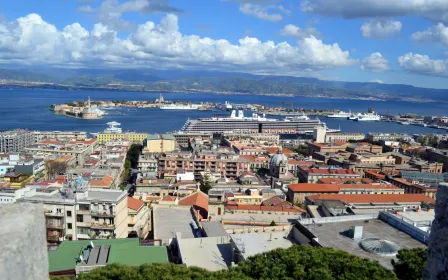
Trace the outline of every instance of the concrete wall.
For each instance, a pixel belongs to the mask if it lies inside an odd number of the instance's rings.
[[[428,248],[428,258],[424,276],[424,279],[434,280],[439,279],[448,279],[448,260],[447,256],[448,248],[448,183],[441,183],[437,192],[437,198],[435,210],[435,218],[433,222],[430,236],[430,240]]]
[[[379,217],[382,220],[401,231],[405,232],[406,233],[417,240],[426,244],[428,244],[429,240],[429,235],[428,233],[401,219],[397,217],[390,213],[384,212],[380,212]]]
[[[115,222],[116,228],[115,230],[116,238],[127,238],[128,234],[128,223],[127,225],[128,217],[128,209],[127,198],[126,196],[115,206],[116,208],[116,214],[114,224]]]
[[[0,206],[0,241],[0,279],[29,279],[44,280],[48,279],[48,259],[45,226],[45,222],[42,205],[36,204],[20,203],[22,204],[9,204]]]

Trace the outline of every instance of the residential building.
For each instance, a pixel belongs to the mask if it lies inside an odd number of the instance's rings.
[[[3,180],[9,182],[11,188],[23,188],[25,185],[30,184],[34,182],[34,175],[28,175],[20,173],[14,172],[9,172],[11,173],[7,173],[3,176]]]
[[[233,197],[233,200],[236,204],[241,205],[259,205],[261,204],[263,200],[263,196],[259,195],[236,195],[236,193]]]
[[[404,190],[405,193],[410,194],[422,194],[435,200],[436,200],[436,196],[438,185],[438,184],[429,185],[429,184],[420,183],[417,181],[408,181],[402,178],[389,178],[389,182],[394,185]]]
[[[145,133],[128,132],[120,133],[108,133],[102,132],[97,134],[97,139],[100,143],[104,143],[108,142],[112,140],[117,140],[128,141],[134,143],[143,144],[146,139],[148,135]]]
[[[139,171],[144,173],[149,172],[153,172],[158,173],[158,161],[153,155],[147,154],[144,154],[140,155],[138,163],[137,168]]]
[[[368,133],[366,139],[368,141],[372,142],[389,141],[393,141],[410,139],[411,138],[408,134],[396,133]]]
[[[181,147],[188,147],[190,142],[190,138],[208,138],[212,137],[212,134],[210,133],[194,132],[188,132],[181,131],[169,134],[170,135],[172,135],[175,139],[177,144]]]
[[[301,183],[295,184],[288,185],[288,190],[287,194],[289,202],[294,202],[305,203],[306,197],[315,195],[324,194],[402,194],[406,192],[404,190],[389,183],[377,184],[316,184]]]
[[[87,132],[73,131],[33,131],[34,135],[37,142],[53,139],[51,140],[64,140],[68,139],[83,140],[87,139]]]
[[[326,133],[325,138],[325,143],[343,142],[356,141],[360,141],[365,139],[365,134],[361,133],[345,132],[335,132],[333,133]]]
[[[0,153],[20,152],[24,151],[24,148],[37,142],[33,132],[28,130],[16,129],[18,130],[6,131],[0,132]]]
[[[0,204],[13,203],[22,198],[26,195],[31,195],[35,194],[36,190],[37,189],[32,189],[32,188],[28,186],[26,187],[20,188],[0,187]]]
[[[147,135],[146,141],[144,145],[143,152],[144,153],[162,153],[171,152],[175,150],[176,148],[176,140],[174,136],[169,134],[149,134],[151,135]]]
[[[344,142],[337,142],[326,144],[314,142],[315,143],[309,143],[308,146],[308,153],[309,155],[313,155],[315,153],[336,153],[340,151],[344,151],[347,147],[348,144]]]
[[[236,178],[246,171],[250,171],[250,161],[241,156],[233,154],[226,154],[224,153],[220,154],[211,152],[209,153],[198,153],[194,154],[186,152],[171,152],[159,158],[159,171],[174,171],[181,170],[183,171],[194,172],[195,176],[199,177],[201,172],[221,173],[223,177],[232,178]]]
[[[381,154],[383,149],[382,146],[372,144],[364,142],[359,142],[357,143],[353,143],[348,145],[346,149],[346,151],[353,153],[368,152],[376,154]]]
[[[39,203],[43,204],[46,219],[47,237],[49,244],[59,243],[64,240],[72,240],[115,237],[116,238],[126,238],[128,235],[128,215],[127,192],[117,190],[87,189],[86,184],[88,183],[77,180],[75,187],[61,189],[57,188],[49,188],[37,192],[33,195],[23,197],[20,201],[24,202]]]
[[[346,179],[351,178],[361,178],[360,174],[356,173],[356,172],[351,170],[325,166],[318,167],[314,166],[310,168],[298,166],[298,176],[301,182],[308,183],[318,183],[319,179],[326,178],[342,178]]]
[[[150,229],[151,218],[151,214],[149,209],[143,201],[141,200],[130,197],[127,198],[128,210],[128,237],[138,237],[142,239],[146,238]]]

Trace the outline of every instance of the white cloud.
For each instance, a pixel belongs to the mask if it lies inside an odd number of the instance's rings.
[[[436,60],[430,59],[430,57],[426,55],[408,53],[398,58],[398,62],[401,67],[405,70],[409,72],[426,75],[439,76],[448,76],[448,60]]]
[[[448,46],[448,26],[446,26],[442,23],[440,23],[435,26],[431,27],[428,29],[424,31],[420,31],[413,34],[412,33],[412,38],[417,41],[430,42],[439,42],[447,46]]]
[[[233,44],[224,39],[214,39],[192,35],[185,35],[179,32],[178,17],[173,14],[169,14],[163,18],[159,24],[150,21],[138,26],[137,30],[126,38],[120,38],[117,31],[109,26],[102,23],[96,23],[90,32],[77,23],[73,23],[60,30],[45,21],[37,14],[31,14],[11,22],[0,22],[0,62],[32,63],[37,64],[56,64],[66,66],[77,66],[150,67],[192,67],[209,69],[234,70],[249,72],[262,71],[266,73],[294,73],[338,67],[349,66],[356,62],[350,58],[349,52],[341,49],[338,44],[328,45],[312,36],[297,41],[296,47],[285,42],[276,44],[272,41],[262,42],[256,38],[246,37]]]
[[[292,24],[288,24],[280,31],[280,35],[284,36],[288,36],[292,37],[301,38],[312,36],[317,37],[315,38],[321,37],[321,34],[317,29],[313,28],[307,28],[303,29],[299,27]]]
[[[174,13],[182,11],[169,5],[169,0],[128,0],[123,2],[116,0],[104,0],[98,8],[94,9],[89,6],[82,6],[77,9],[86,12],[91,12],[96,11],[98,20],[112,28],[121,30],[124,29],[128,29],[131,27],[135,26],[131,23],[121,18],[123,14],[131,12],[146,13],[150,14],[151,13],[167,12]]]
[[[383,81],[379,79],[375,79],[375,80],[370,81],[374,83],[384,84],[384,82]]]
[[[271,13],[269,12],[270,6],[263,6],[254,4],[246,3],[247,4],[242,4],[240,7],[240,11],[245,14],[248,15],[252,15],[260,19],[269,21],[274,22],[282,21],[283,17],[280,13]]]
[[[385,20],[372,20],[367,22],[362,25],[360,29],[364,37],[372,38],[377,39],[384,39],[391,38],[397,36],[400,32],[403,24],[399,21]]]
[[[381,53],[377,52],[376,52],[374,53],[373,53],[362,61],[362,64],[360,68],[363,70],[377,72],[383,72],[389,70],[388,61],[383,57]]]
[[[291,15],[291,10],[284,8],[284,7],[283,5],[279,5],[278,8],[280,11],[287,15]]]
[[[303,12],[313,13],[329,17],[359,18],[374,17],[396,17],[412,15],[421,16],[436,22],[448,22],[448,1],[444,0],[395,0],[397,1],[384,0],[303,0],[301,4],[301,8]]]
[[[79,6],[78,9],[79,11],[89,13],[94,12],[94,9],[89,5],[81,5],[83,6]]]

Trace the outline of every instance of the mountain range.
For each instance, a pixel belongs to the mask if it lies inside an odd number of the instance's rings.
[[[58,87],[69,87],[73,89],[90,89],[101,88],[137,91],[159,91],[163,92],[172,91],[197,92],[252,94],[274,95],[276,94],[296,96],[338,98],[418,101],[448,101],[448,89],[440,89],[422,88],[401,84],[384,84],[373,82],[352,82],[330,81],[312,78],[288,76],[256,75],[244,73],[194,70],[124,69],[115,70],[101,69],[71,69],[49,68],[14,68],[10,69],[0,69],[0,79],[3,86],[17,82],[32,82],[51,83]],[[34,87],[40,87],[43,85],[26,85]]]

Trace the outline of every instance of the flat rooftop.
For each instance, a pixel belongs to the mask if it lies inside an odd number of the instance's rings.
[[[175,206],[171,207],[161,207],[160,205],[156,205],[153,210],[154,224],[154,239],[162,239],[163,243],[168,241],[168,239],[174,238],[176,233],[181,233],[181,238],[193,238],[195,237],[191,223],[193,220],[193,216],[191,212],[189,207],[179,207]]]
[[[242,234],[232,234],[231,238],[244,257],[246,259],[252,256],[280,248],[287,249],[295,244],[289,240],[285,238],[289,235],[289,231],[287,232],[258,233]]]
[[[200,238],[178,239],[178,244],[182,259],[182,263],[188,267],[195,266],[212,271],[219,271],[230,267],[232,260],[232,249],[228,236],[226,237],[212,237]]]
[[[139,246],[139,238],[131,238],[127,239],[118,239],[96,240],[92,240],[95,247],[105,246],[110,247],[108,257],[101,262],[110,263],[118,263],[132,266],[136,266],[147,263],[164,263],[168,262],[167,248],[163,246]],[[81,241],[63,241],[56,250],[48,252],[49,264],[49,273],[54,272],[74,269],[77,264],[77,261],[83,249],[90,245],[90,240],[85,240]]]
[[[406,212],[402,212],[398,215],[396,216],[400,217],[404,217],[404,218],[416,223],[421,222],[425,222],[429,221],[431,222],[434,220],[435,216],[435,212],[433,211],[427,212],[429,211],[418,211],[420,212],[412,211],[408,211]]]
[[[363,221],[354,221],[327,223],[316,225],[310,224],[305,227],[318,238],[318,242],[324,247],[327,247],[342,250],[360,257],[372,260],[376,260],[385,267],[392,269],[391,261],[394,257],[386,257],[374,255],[363,250],[359,245],[359,243],[350,238],[346,234],[351,226],[363,226],[363,239],[368,238],[378,238],[394,242],[401,248],[426,248],[426,246],[405,233],[404,233],[382,221],[378,219],[376,220],[371,220],[367,223]]]
[[[207,237],[213,237],[228,236],[228,234],[225,230],[221,222],[215,221],[212,221],[208,222],[201,222],[202,227]]]

